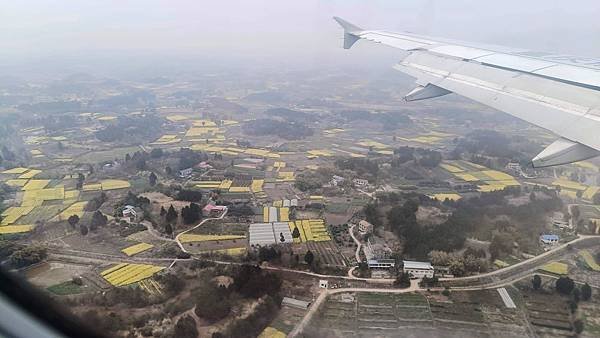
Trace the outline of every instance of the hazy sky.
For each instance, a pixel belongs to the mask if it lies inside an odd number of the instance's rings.
[[[515,0],[493,1],[471,0],[395,0],[391,1],[317,0],[241,0],[185,1],[127,0],[77,1],[69,0],[33,1],[3,1],[0,5],[0,66],[51,59],[57,62],[76,59],[81,62],[98,55],[135,55],[140,58],[167,55],[177,57],[200,57],[219,60],[246,60],[254,62],[277,60],[304,63],[332,62],[339,58],[346,62],[366,61],[374,53],[390,53],[383,47],[367,48],[368,42],[357,43],[356,51],[349,53],[341,49],[341,30],[330,17],[338,15],[365,28],[405,31],[459,39],[589,56],[600,56],[600,0]]]

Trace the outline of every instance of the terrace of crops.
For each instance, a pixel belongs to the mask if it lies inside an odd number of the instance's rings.
[[[480,192],[488,192],[497,190],[501,190],[507,187],[514,186],[519,186],[520,184],[513,176],[496,170],[492,170],[481,165],[461,160],[455,161],[446,161],[440,164],[439,166],[455,177],[460,180],[477,185]]]
[[[314,328],[306,331],[323,335],[356,337],[373,336],[394,337],[399,332],[403,332],[410,336],[420,336],[412,332],[420,332],[421,335],[436,336],[486,337],[491,336],[520,337],[528,335],[522,313],[517,309],[506,308],[501,298],[495,290],[468,292],[455,292],[449,298],[433,294],[406,293],[402,294],[380,293],[342,293],[330,296],[319,310],[319,314],[313,318]]]

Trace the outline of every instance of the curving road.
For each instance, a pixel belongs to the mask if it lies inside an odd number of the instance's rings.
[[[175,240],[175,241],[183,252],[189,253],[184,247],[180,241],[179,238],[180,236],[193,230],[203,225],[205,222],[213,220],[218,220],[223,219],[226,215],[228,211],[227,207],[219,217],[210,218],[206,218],[196,225],[176,235]]]

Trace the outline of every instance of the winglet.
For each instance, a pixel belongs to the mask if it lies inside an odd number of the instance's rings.
[[[351,23],[348,22],[338,17],[332,17],[341,25],[344,30],[344,49],[349,49],[354,43],[361,38],[357,35],[364,30],[360,28]]]

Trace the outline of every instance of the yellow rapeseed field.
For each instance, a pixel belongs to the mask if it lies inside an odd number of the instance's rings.
[[[214,250],[210,250],[199,252],[202,253],[215,253],[222,254],[230,256],[239,256],[244,255],[247,251],[245,247],[240,247],[238,248],[220,249]]]
[[[139,243],[128,247],[121,250],[124,253],[128,256],[131,256],[142,252],[150,249],[154,247],[154,245],[147,243]]]
[[[324,220],[320,219],[311,219],[307,220],[299,220],[287,222],[292,233],[295,227],[298,227],[300,234],[300,239],[294,239],[295,243],[310,241],[327,241],[331,239],[328,233],[327,233]]]
[[[581,250],[579,253],[580,255],[584,260],[587,266],[594,271],[600,271],[600,265],[598,265],[596,261],[589,251],[585,250]]]
[[[34,226],[30,225],[9,225],[5,226],[0,226],[0,234],[10,234],[27,232],[32,230]]]
[[[588,187],[578,182],[572,181],[565,179],[558,179],[553,182],[552,185],[556,186],[560,186],[562,188],[570,190],[579,190],[583,191],[587,189]]]
[[[321,156],[326,157],[330,157],[334,155],[333,153],[328,150],[324,149],[320,149],[322,150],[311,150],[307,151],[308,154],[314,156],[319,157]]]
[[[430,195],[431,198],[436,199],[440,201],[445,201],[446,199],[454,201],[456,201],[462,198],[459,194],[455,193],[440,193],[436,194]]]
[[[102,190],[102,186],[100,183],[96,183],[94,184],[84,184],[82,189],[84,190],[82,191],[97,191]]]
[[[45,188],[50,182],[50,180],[35,179],[31,179],[23,186],[22,190],[37,190]]]
[[[494,170],[482,170],[481,173],[488,177],[492,180],[511,180],[515,179],[512,176],[502,172]]]
[[[22,174],[29,170],[28,168],[18,167],[14,168],[11,169],[7,170],[6,170],[1,173],[5,174]]]
[[[454,166],[450,164],[445,163],[441,163],[440,166],[441,167],[447,171],[451,172],[452,173],[456,173],[463,172],[464,170],[458,167]]]
[[[279,221],[285,222],[289,221],[289,208],[287,207],[283,207],[279,209]]]
[[[382,149],[391,148],[387,145],[376,141],[370,140],[362,140],[362,141],[357,143],[358,145],[366,147],[371,147],[375,149]]]
[[[228,190],[231,186],[233,182],[232,180],[225,179],[219,184],[218,188],[224,190]]]
[[[84,209],[88,202],[86,201],[80,201],[82,202],[78,202],[74,203],[64,210],[58,215],[56,216],[59,221],[63,221],[68,219],[68,218],[73,215],[77,215],[80,219],[82,217],[84,213]]]
[[[105,180],[101,181],[101,184],[102,190],[111,190],[127,188],[131,187],[130,183],[124,180],[112,180],[108,179],[110,180]]]
[[[102,117],[98,117],[97,120],[102,121],[112,121],[117,119],[117,117],[113,116],[100,116]]]
[[[164,135],[160,137],[160,138],[150,144],[159,145],[164,145],[177,143],[181,141],[181,139],[177,138],[177,135]]]
[[[174,122],[183,121],[188,119],[188,117],[183,115],[170,115],[166,117],[168,121]]]
[[[465,181],[470,182],[479,181],[479,179],[472,174],[466,173],[462,173],[458,172],[453,174],[455,175],[455,176]]]
[[[263,191],[264,179],[253,179],[250,187],[252,192],[254,193],[261,192]]]
[[[4,226],[9,225],[15,222],[21,217],[26,215],[30,213],[34,208],[33,206],[21,206],[19,207],[11,207],[5,210],[2,214],[3,219],[2,220],[0,224]]]
[[[229,192],[235,193],[250,192],[250,187],[230,187],[229,190]]]
[[[600,190],[600,187],[598,186],[589,186],[584,192],[582,196],[583,198],[591,201],[592,200],[594,195]]]
[[[59,186],[52,188],[48,188],[36,190],[29,190],[24,192],[22,205],[39,205],[39,201],[58,200],[63,200],[65,196],[64,186]]]
[[[41,170],[33,169],[26,172],[27,173],[22,174],[17,178],[21,179],[30,179],[39,174],[42,172]]]
[[[272,327],[266,327],[261,333],[258,337],[259,338],[285,338],[287,335],[283,332],[276,329]]]
[[[13,187],[22,187],[29,181],[26,179],[10,179],[6,181],[6,184]]]
[[[558,262],[551,262],[542,266],[541,270],[544,271],[558,275],[566,275],[568,272],[568,265],[564,263]]]
[[[145,264],[137,264],[121,263],[102,272],[101,271],[101,276],[112,285],[117,286],[123,286],[135,283],[150,277],[156,273],[164,269],[165,267]]]

